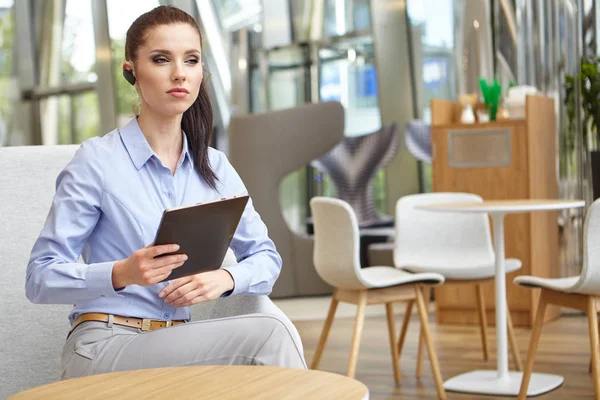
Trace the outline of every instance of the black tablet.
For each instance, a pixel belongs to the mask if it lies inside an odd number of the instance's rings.
[[[249,196],[245,195],[192,205],[168,209],[164,211],[154,242],[155,245],[172,244],[177,244],[181,247],[175,252],[161,255],[160,257],[172,254],[186,254],[188,258],[183,265],[173,270],[171,274],[163,281],[174,279],[220,268],[249,198]]]

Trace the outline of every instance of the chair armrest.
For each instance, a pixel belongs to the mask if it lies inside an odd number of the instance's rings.
[[[192,321],[225,318],[239,316],[250,314],[267,314],[275,317],[285,325],[293,340],[301,353],[303,354],[303,346],[301,338],[297,330],[291,321],[275,303],[266,295],[238,295],[234,296],[219,298],[213,301],[204,303],[200,303],[191,307]]]
[[[262,295],[258,296],[252,295],[239,295],[235,296],[219,298],[213,301],[198,304],[191,307],[192,320],[201,320],[223,318],[257,313],[266,314],[273,314],[286,317],[285,315],[272,301],[268,296]]]

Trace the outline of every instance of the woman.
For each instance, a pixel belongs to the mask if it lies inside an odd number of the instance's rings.
[[[72,327],[63,350],[63,378],[123,370],[182,365],[219,364],[259,364],[306,368],[303,356],[285,325],[275,317],[256,314],[231,318],[190,323],[190,305],[228,295],[245,294],[268,294],[280,272],[281,260],[263,222],[249,201],[231,244],[239,263],[233,266],[161,283],[171,272],[185,261],[185,255],[155,256],[176,251],[177,245],[151,246],[164,209],[243,194],[247,192],[240,178],[223,154],[209,147],[212,125],[212,114],[201,64],[201,34],[193,18],[177,8],[161,6],[139,17],[128,30],[125,49],[124,76],[136,87],[141,99],[140,114],[123,128],[85,142],[57,179],[57,191],[46,223],[33,248],[27,271],[26,292],[31,302],[75,304],[69,316]],[[76,263],[80,254],[85,263]]]

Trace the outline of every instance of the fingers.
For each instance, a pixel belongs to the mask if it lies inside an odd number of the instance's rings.
[[[201,295],[199,295],[195,297],[191,300],[186,302],[176,304],[176,306],[181,307],[185,307],[200,303],[200,302],[204,302],[213,300],[220,296],[220,292],[219,294],[218,291],[212,291]]]
[[[205,281],[198,275],[189,277],[181,278],[172,282],[163,289],[159,295],[159,297],[164,297],[166,303],[179,307],[198,303],[198,302],[211,300],[217,297],[221,293],[217,293],[219,286],[216,281]]]
[[[220,296],[225,290],[220,278],[217,272],[211,271],[174,280],[164,287],[159,294],[159,298],[164,298],[165,303],[171,304],[178,307],[182,307],[200,303],[200,302],[213,300]]]
[[[146,265],[142,267],[142,278],[146,284],[151,285],[161,281],[169,276],[173,269],[177,268],[184,264],[187,259],[187,255],[175,255],[171,256],[167,256],[151,261],[146,261]]]
[[[175,263],[166,265],[162,267],[153,269],[151,277],[151,278],[155,281],[151,284],[156,283],[161,281],[170,275],[172,271],[173,270],[183,265],[185,261]]]
[[[163,254],[175,252],[175,251],[179,250],[180,246],[176,244],[169,244],[165,245],[162,245],[152,246],[145,248],[145,255],[149,257],[150,258],[154,258]]]
[[[172,301],[169,301],[169,303],[175,306],[180,307],[196,298],[200,297],[204,294],[204,290],[201,288],[196,288],[191,290]],[[189,290],[189,285],[188,288]]]
[[[158,269],[163,268],[167,266],[180,263],[184,263],[188,259],[187,255],[183,254],[176,254],[153,259],[151,262],[151,269]]]
[[[155,280],[150,284],[152,284],[158,283],[166,279],[170,275],[172,270],[169,270],[169,272],[161,275],[155,276],[157,277],[153,279]]]
[[[194,289],[194,287],[184,289],[188,284],[192,282],[192,276],[182,277],[171,282],[159,293],[159,297],[163,298],[164,296],[166,302],[170,302],[180,297],[184,294]]]

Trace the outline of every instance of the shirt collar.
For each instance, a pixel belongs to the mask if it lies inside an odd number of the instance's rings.
[[[187,160],[187,166],[191,169],[193,169],[193,158],[189,150],[187,135],[182,130],[183,134],[183,151],[179,161],[178,166],[179,167]]]
[[[151,157],[155,154],[140,128],[136,116],[132,120],[119,130],[121,138],[137,170],[140,170]],[[185,162],[186,158],[189,166],[193,167],[193,159],[190,154],[187,137],[183,132],[183,151],[178,163],[178,168]]]

